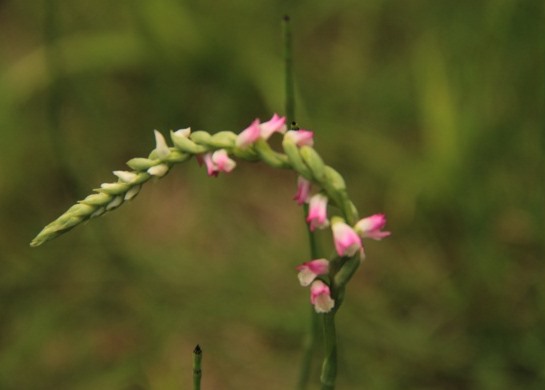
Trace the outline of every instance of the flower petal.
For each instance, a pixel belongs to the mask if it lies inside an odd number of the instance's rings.
[[[350,257],[355,255],[362,247],[362,243],[360,238],[356,232],[352,228],[339,218],[335,218],[332,222],[332,228],[334,239],[335,247],[337,252],[339,256],[346,256]]]
[[[357,222],[354,227],[356,232],[363,238],[371,238],[376,240],[380,240],[385,237],[389,236],[391,233],[387,231],[381,231],[384,227],[386,223],[386,218],[384,214],[374,214],[374,215],[364,218]]]
[[[302,286],[307,286],[318,276],[327,274],[329,271],[329,260],[322,258],[306,262],[300,265],[296,269],[299,271],[298,278]]]
[[[260,136],[261,132],[258,118],[257,120],[256,118],[250,125],[237,136],[236,142],[236,146],[240,148],[244,148],[248,147],[254,143]]]
[[[310,289],[311,295],[310,299],[317,313],[326,313],[330,311],[334,307],[335,301],[331,297],[330,288],[323,282],[319,280],[315,280],[312,284]]]
[[[278,116],[279,115],[275,113],[269,121],[261,123],[259,126],[261,131],[261,138],[267,140],[274,132],[285,133],[287,128],[285,124],[286,118]]]

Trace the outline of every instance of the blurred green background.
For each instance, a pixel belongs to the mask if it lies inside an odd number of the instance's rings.
[[[37,249],[27,245],[40,229],[101,183],[114,179],[111,173],[132,157],[145,156],[154,146],[152,131],[183,128],[239,131],[257,116],[265,120],[284,109],[281,17],[288,11],[293,21],[298,123],[316,132],[316,148],[326,161],[344,175],[361,216],[385,211],[392,237],[384,241],[367,243],[367,259],[352,281],[338,320],[340,350],[339,389],[545,389],[545,260],[544,256],[545,54],[545,4],[539,0],[434,1],[428,0],[255,1],[170,0],[138,1],[0,1],[0,389],[190,389],[192,350],[198,342],[204,350],[204,389],[290,389],[296,384],[303,336],[307,328],[308,290],[298,286],[294,267],[309,258],[302,212],[291,198],[295,192],[295,175],[244,162],[231,174],[211,179],[192,161],[176,168],[164,179],[147,184],[136,200]],[[318,384],[319,360],[317,356],[311,388]],[[324,248],[329,245],[329,235],[322,235]]]

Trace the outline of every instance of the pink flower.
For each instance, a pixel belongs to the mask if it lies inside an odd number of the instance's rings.
[[[313,145],[313,138],[314,134],[312,131],[304,130],[290,130],[286,132],[285,137],[294,143],[298,146],[302,146],[306,145],[311,146]]]
[[[212,160],[212,153],[210,152],[205,154],[204,153],[203,160],[206,165],[207,170],[207,174],[210,176],[216,176],[219,174],[218,173],[215,168],[214,164]]]
[[[275,113],[269,121],[261,123],[259,126],[261,131],[261,138],[267,140],[274,132],[285,133],[286,131],[286,127],[285,123],[286,119],[285,117],[280,117]]]
[[[259,122],[259,119],[255,119],[250,125],[237,136],[236,142],[236,146],[240,148],[244,148],[249,146],[253,144],[259,138],[261,134],[261,130]]]
[[[236,162],[229,157],[227,151],[223,149],[221,149],[214,152],[212,156],[212,161],[215,165],[217,170],[221,172],[231,172],[236,166]]]
[[[297,191],[293,198],[295,200],[296,200],[299,205],[301,205],[307,201],[309,197],[309,194],[311,186],[311,182],[307,180],[304,177],[300,176],[298,177],[297,186]]]
[[[319,275],[323,275],[329,273],[329,261],[323,258],[306,262],[300,265],[296,269],[299,271],[298,276],[299,281],[302,286],[307,286]]]
[[[391,233],[387,231],[381,231],[384,227],[386,223],[386,218],[384,214],[374,214],[374,215],[364,218],[357,222],[354,227],[356,232],[363,238],[371,238],[376,240],[380,240],[385,237],[389,236]]]
[[[231,172],[236,166],[236,162],[229,157],[227,151],[223,149],[221,149],[212,153],[210,152],[203,155],[203,160],[207,168],[207,172],[209,176],[217,176],[221,172]]]
[[[334,242],[336,250],[339,256],[346,256],[350,257],[355,255],[358,251],[362,249],[362,243],[360,238],[356,232],[348,225],[339,218],[334,218],[332,221],[332,229],[334,238]]]
[[[309,213],[306,220],[310,225],[310,230],[313,231],[317,228],[322,229],[329,226],[329,222],[327,218],[327,207],[328,199],[325,195],[318,193],[310,198],[309,207]]]
[[[275,132],[284,133],[286,132],[285,117],[281,117],[275,113],[269,121],[260,123],[259,119],[255,119],[250,125],[250,126],[241,132],[237,137],[236,146],[240,148],[244,148],[248,147],[254,143],[260,138],[266,140]]]
[[[315,280],[312,284],[310,289],[311,295],[310,299],[317,313],[326,313],[330,311],[334,307],[335,301],[331,297],[330,288],[323,282],[319,280]]]

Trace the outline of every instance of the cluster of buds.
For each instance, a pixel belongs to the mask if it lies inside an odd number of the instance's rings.
[[[356,208],[347,195],[344,179],[337,171],[325,164],[313,147],[314,133],[308,130],[287,130],[285,117],[274,114],[270,120],[261,122],[258,118],[238,134],[228,131],[223,131],[213,134],[203,131],[192,132],[190,128],[169,132],[173,146],[169,146],[164,136],[158,131],[154,130],[156,146],[147,158],[133,158],[126,163],[132,171],[118,170],[113,172],[117,178],[116,182],[102,184],[94,193],[79,201],[58,218],[46,226],[31,242],[31,246],[37,246],[60,235],[85,221],[115,209],[138,194],[143,184],[153,177],[160,178],[166,175],[174,164],[185,162],[194,156],[200,165],[206,165],[207,175],[216,177],[220,172],[229,173],[237,167],[236,159],[251,161],[261,161],[275,168],[293,169],[298,175],[297,190],[294,198],[300,205],[308,203],[307,221],[311,231],[331,227],[336,252],[341,259],[357,258],[359,263],[364,256],[362,238],[382,239],[390,234],[382,230],[386,222],[384,215],[378,214],[360,220]],[[328,312],[335,307],[334,290],[340,288],[334,282],[339,275],[349,275],[343,278],[344,284],[351,276],[354,270],[347,270],[343,263],[340,267],[332,267],[327,259],[316,259],[298,266],[299,280],[304,287],[310,285],[311,301],[317,312]],[[281,133],[283,153],[273,150],[266,141],[275,133]],[[334,204],[340,215],[328,217],[329,204]],[[319,190],[311,196],[313,186]]]

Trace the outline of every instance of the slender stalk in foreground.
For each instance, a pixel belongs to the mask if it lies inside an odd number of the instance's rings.
[[[202,372],[201,368],[202,354],[202,350],[198,344],[194,349],[193,354],[194,359],[193,364],[193,389],[196,390],[200,390],[201,386],[200,387],[201,383]]]

